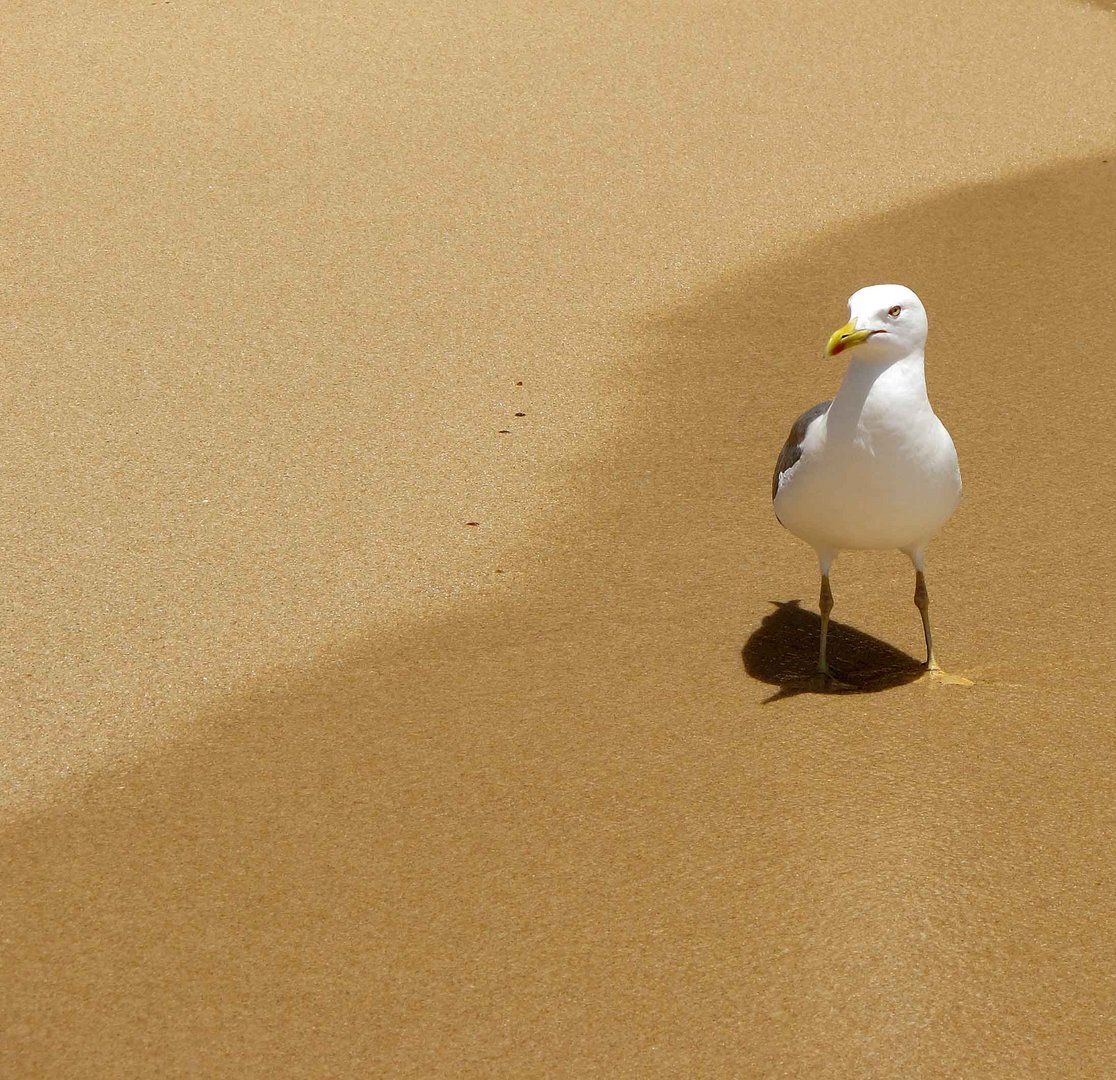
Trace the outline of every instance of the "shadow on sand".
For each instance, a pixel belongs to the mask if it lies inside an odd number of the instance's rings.
[[[799,600],[771,601],[775,609],[767,614],[741,650],[746,672],[755,679],[779,687],[778,692],[765,700],[764,704],[806,693],[834,693],[814,675],[820,631],[820,617],[814,612],[804,609]],[[881,640],[845,624],[831,620],[829,646],[831,666],[839,678],[850,686],[840,693],[873,693],[911,683],[923,674],[923,665],[915,658]]]
[[[855,913],[802,904],[802,880],[819,847],[792,847],[793,831],[868,812],[857,799],[833,803],[833,777],[793,723],[763,723],[748,711],[759,679],[786,697],[814,664],[819,619],[794,601],[769,609],[770,597],[816,583],[813,568],[774,577],[792,543],[771,518],[769,476],[787,421],[817,398],[822,375],[795,360],[815,354],[845,296],[867,280],[909,280],[935,314],[935,395],[965,457],[967,550],[943,576],[982,618],[985,650],[1003,655],[1010,645],[1002,588],[1025,557],[1032,605],[1057,614],[1093,597],[1092,562],[1066,558],[1110,533],[1110,512],[1096,485],[1116,467],[1109,439],[1090,439],[1090,467],[1063,468],[1066,433],[1109,431],[1112,236],[1116,231],[1116,166],[1091,160],[946,194],[810,238],[783,260],[727,276],[662,317],[632,388],[640,395],[623,438],[571,482],[566,518],[548,523],[548,549],[494,600],[468,604],[398,639],[354,641],[284,682],[264,677],[208,716],[191,717],[190,738],[107,769],[36,815],[6,822],[2,838],[7,1057],[33,1076],[136,1076],[553,1075],[771,1075],[764,1038],[777,1045],[847,1007],[852,1031],[880,1022],[873,987],[926,989],[919,952],[896,960],[895,925],[929,913],[932,888],[902,874],[934,840],[941,793],[963,788],[931,739],[914,746],[895,798],[911,791],[925,830],[853,833],[857,861],[825,891],[863,890]],[[1072,1017],[1085,998],[1024,997],[995,1052],[1029,1046],[1037,1073],[1064,1076],[1089,1045],[1052,1026],[1041,1043],[1020,1019],[1040,1005]],[[914,658],[844,624],[832,624],[839,672],[912,674]],[[863,911],[889,913],[878,950],[836,966],[821,999],[805,941],[859,939]],[[942,1018],[962,1008],[947,992],[959,964],[986,945],[959,924],[932,956]],[[860,731],[863,709],[833,710],[829,748]],[[787,1058],[779,1069],[816,1075],[819,1058]],[[1103,955],[1103,941],[1083,937],[1080,955]],[[1091,922],[1106,897],[1084,888]],[[1079,981],[1095,1008],[1101,978]],[[1056,966],[1057,986],[1078,984]]]

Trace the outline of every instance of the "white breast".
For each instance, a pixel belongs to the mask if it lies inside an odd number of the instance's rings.
[[[808,432],[801,459],[784,476],[774,505],[778,518],[790,531],[815,546],[841,549],[907,549],[921,546],[940,530],[957,507],[962,489],[956,452],[949,434],[932,413],[928,420],[888,436],[836,443],[829,441],[826,418],[821,416]]]
[[[931,408],[926,396],[920,356],[881,373],[851,371],[827,413],[812,422],[801,445],[801,457],[783,476],[773,505],[778,518],[788,529],[818,549],[912,549],[922,547],[947,521],[959,503],[962,482],[953,441]]]

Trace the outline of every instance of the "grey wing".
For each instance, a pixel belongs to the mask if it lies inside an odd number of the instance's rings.
[[[802,453],[801,446],[810,425],[816,418],[826,413],[832,402],[827,400],[816,405],[801,415],[794,423],[778,458],[772,481],[772,501],[777,496],[782,475],[798,462]]]

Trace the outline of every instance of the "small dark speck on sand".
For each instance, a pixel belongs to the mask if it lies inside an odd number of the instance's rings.
[[[506,434],[510,433],[510,429],[499,429],[498,433],[502,434]]]
[[[495,571],[496,574],[502,574],[505,572],[501,569],[497,568]]]
[[[517,417],[525,417],[527,413],[521,412],[516,412],[514,415]]]
[[[524,386],[523,381],[517,381],[515,385],[518,386]]]
[[[470,521],[465,523],[467,526],[474,527],[479,527],[479,522],[474,521]]]

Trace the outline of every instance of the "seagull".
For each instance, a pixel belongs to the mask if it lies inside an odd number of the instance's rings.
[[[829,574],[841,550],[899,550],[909,557],[915,569],[915,603],[921,615],[926,645],[926,672],[942,674],[934,652],[925,575],[926,547],[955,511],[963,491],[958,460],[952,437],[933,411],[927,396],[923,361],[928,328],[925,308],[914,292],[902,285],[884,284],[865,287],[848,298],[850,320],[831,335],[824,351],[828,357],[849,351],[848,369],[835,397],[810,409],[796,420],[778,458],[772,484],[773,508],[779,523],[815,549],[821,574],[819,676],[840,686],[827,663],[827,637],[833,601]]]

